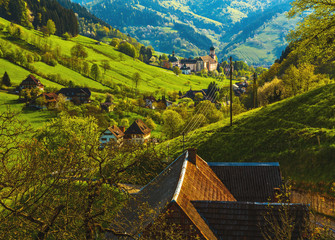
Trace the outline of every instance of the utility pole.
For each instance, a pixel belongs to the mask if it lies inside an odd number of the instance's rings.
[[[185,138],[185,133],[183,131],[183,140],[181,141],[183,144],[183,151],[184,153],[185,145],[185,141],[186,143]]]
[[[232,78],[233,67],[232,60],[232,56],[230,56],[230,126],[232,126],[232,117],[233,107],[232,109],[233,101],[233,95]]]
[[[255,71],[253,78],[254,82],[253,83],[253,107],[256,108],[257,108],[257,75]]]

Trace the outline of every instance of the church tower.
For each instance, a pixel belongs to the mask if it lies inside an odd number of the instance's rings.
[[[216,55],[215,54],[215,49],[212,45],[212,47],[210,47],[210,52],[209,56],[211,56],[214,60]]]

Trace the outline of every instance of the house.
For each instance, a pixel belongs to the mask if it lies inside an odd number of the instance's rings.
[[[42,109],[51,107],[55,107],[56,103],[57,103],[57,99],[58,95],[55,93],[42,93],[35,98],[30,101],[27,105],[31,107],[36,107],[34,108]]]
[[[67,100],[68,100],[78,105],[85,103],[89,103],[90,101],[91,91],[87,88],[61,88],[57,93],[57,95],[61,94],[65,96]]]
[[[187,67],[185,63],[180,69],[182,72],[182,74],[188,75],[192,72],[191,71],[190,67]]]
[[[146,96],[148,97],[144,97],[145,105],[145,107],[152,109],[155,109],[154,104],[154,103],[158,101],[154,98],[156,97],[150,96]]]
[[[151,129],[147,127],[145,123],[140,119],[136,119],[132,124],[124,133],[125,134],[124,138],[126,142],[130,143],[139,144],[144,143],[149,141],[151,134]]]
[[[159,109],[165,109],[173,104],[173,102],[168,100],[167,100],[165,96],[162,96],[162,99],[157,100],[157,103],[156,108]]]
[[[178,224],[188,240],[192,237],[209,240],[230,239],[237,240],[262,239],[262,228],[269,224],[263,216],[270,211],[277,218],[280,225],[280,210],[283,205],[267,200],[273,198],[274,194],[282,184],[278,163],[208,163],[196,154],[196,149],[189,149],[183,153],[154,179],[139,191],[129,202],[128,207],[121,210],[118,215],[117,222],[111,226],[115,231],[135,235],[152,233],[151,227],[154,220],[165,213],[168,224]],[[294,218],[295,225],[291,239],[297,239],[301,237],[308,211],[307,206],[302,204],[285,204]],[[113,240],[118,238],[111,233],[106,237]],[[146,208],[141,208],[146,204],[151,210],[149,215]]]
[[[102,132],[99,139],[102,146],[108,144],[108,143],[112,143],[120,145],[122,144],[124,135],[125,135],[123,131],[115,125],[113,125]]]
[[[110,112],[114,110],[115,104],[110,102],[105,102],[100,104],[101,110],[106,112]]]
[[[191,90],[187,91],[185,95],[181,96],[181,98],[192,98],[190,99],[194,100],[197,93],[200,93],[202,95],[202,99],[204,99],[206,95],[205,91],[203,89],[199,90],[193,90],[189,89]]]
[[[30,74],[26,79],[22,81],[19,87],[19,89],[20,91],[24,89],[32,89],[37,88],[42,91],[44,91],[44,85],[36,78],[32,75]]]

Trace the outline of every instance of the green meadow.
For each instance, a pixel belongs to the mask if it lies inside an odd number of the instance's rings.
[[[331,189],[335,176],[335,128],[335,94],[335,84],[331,84],[283,101],[247,112],[234,117],[233,126],[230,127],[229,119],[195,130],[186,136],[185,148],[194,147],[198,149],[198,154],[207,161],[214,162],[279,162],[284,177],[293,179],[296,185],[310,189],[332,193]],[[162,143],[159,147],[162,151],[166,151],[168,143],[172,153],[176,156],[182,152],[181,137]]]

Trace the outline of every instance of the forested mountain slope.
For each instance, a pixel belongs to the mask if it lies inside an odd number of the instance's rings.
[[[257,52],[257,56],[251,52],[248,57],[249,63],[258,64],[270,64],[280,56],[281,51],[285,49],[286,43],[284,37],[290,29],[294,27],[295,20],[283,22],[284,13],[290,9],[290,0],[276,1],[253,1],[249,0],[239,1],[207,1],[179,0],[175,1],[167,0],[133,0],[125,2],[120,0],[107,1],[103,0],[88,1],[84,0],[73,0],[84,5],[93,13],[114,27],[128,33],[146,45],[152,45],[156,50],[169,53],[175,50],[177,54],[185,57],[205,55],[211,45],[217,46],[219,59],[224,58],[231,54],[238,60],[245,60],[245,56],[238,51],[233,52],[236,48],[246,46]],[[247,41],[269,31],[268,26],[277,21],[281,22],[271,32],[266,39],[261,38],[257,40],[259,44],[250,46]]]

